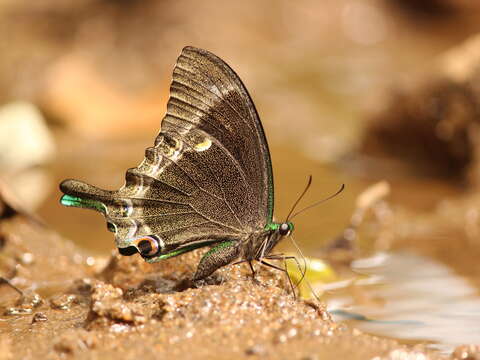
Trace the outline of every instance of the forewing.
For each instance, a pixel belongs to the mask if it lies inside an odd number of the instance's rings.
[[[214,173],[214,177],[208,176],[210,181],[208,188],[214,189],[216,194],[225,198],[232,211],[244,226],[257,228],[271,221],[273,210],[273,178],[269,150],[263,129],[254,105],[247,91],[239,78],[227,64],[214,55],[204,50],[188,47],[182,51],[174,70],[170,96],[167,108],[167,113],[162,123],[162,132],[173,136],[180,135],[187,146],[194,150],[191,157],[201,164],[203,174]],[[156,141],[161,141],[163,133]]]

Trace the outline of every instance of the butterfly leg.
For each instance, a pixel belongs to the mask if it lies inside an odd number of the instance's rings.
[[[252,273],[252,279],[255,279],[256,272],[251,261],[248,261],[248,263]]]
[[[295,286],[296,287],[298,287],[301,282],[305,279],[307,285],[310,290],[311,293],[315,299],[319,302],[320,302],[320,298],[319,297],[308,280],[306,279],[305,278],[307,269],[307,265],[304,258],[304,264],[303,269],[298,260],[295,256],[287,256],[283,254],[273,254],[268,256],[267,255],[266,259],[275,260],[283,260],[285,265],[285,272],[286,270],[286,260],[294,260],[298,269],[302,276]],[[291,279],[289,275],[289,279],[291,282]],[[287,273],[288,275],[288,270]]]
[[[247,261],[251,270],[252,274],[252,279],[255,284],[260,285],[261,285],[261,282],[255,277],[257,272],[256,271],[253,265],[252,261]]]
[[[210,275],[219,268],[224,266],[230,263],[234,260],[239,256],[239,249],[236,243],[231,241],[226,241],[228,242],[223,242],[216,246],[212,248],[204,255],[200,261],[193,279],[195,281],[203,279]]]
[[[286,268],[281,268],[275,265],[269,263],[263,260],[261,260],[260,263],[264,265],[272,268],[282,272],[285,274],[288,280],[290,288],[292,292],[294,299],[298,298],[297,297],[293,283],[289,274]]]

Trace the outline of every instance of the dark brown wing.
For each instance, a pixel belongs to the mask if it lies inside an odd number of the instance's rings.
[[[102,193],[98,199],[107,206],[107,221],[116,227],[116,240],[119,247],[128,246],[131,239],[145,235],[155,234],[161,238],[164,246],[162,254],[202,240],[238,237],[262,228],[271,221],[273,209],[273,181],[269,151],[263,129],[252,101],[241,81],[231,68],[219,58],[204,50],[186,46],[179,57],[174,69],[167,110],[154,146],[147,149],[145,159],[137,168],[129,169],[126,175],[126,184],[118,191]],[[72,187],[81,187],[75,182],[61,189],[67,194],[86,198],[92,190],[72,191]]]

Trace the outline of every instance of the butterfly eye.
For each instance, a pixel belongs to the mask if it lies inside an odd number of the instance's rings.
[[[158,253],[159,249],[159,245],[157,240],[152,237],[146,236],[148,237],[144,237],[136,239],[134,243],[140,254],[144,257],[149,257],[153,256]]]
[[[279,228],[279,231],[280,235],[285,236],[286,234],[287,236],[290,231],[290,227],[288,223],[282,223]]]

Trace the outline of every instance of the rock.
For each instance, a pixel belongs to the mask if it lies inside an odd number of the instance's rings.
[[[24,208],[29,209],[35,209],[45,198],[50,181],[49,175],[39,167],[52,161],[55,154],[55,143],[42,115],[33,104],[22,102],[17,102],[0,107],[0,176],[5,180]]]
[[[141,304],[123,300],[123,292],[120,288],[116,288],[111,285],[99,282],[93,287],[91,309],[89,317],[91,320],[100,319],[104,322],[108,320],[115,322],[120,322],[136,324],[142,324],[146,322],[146,319]]]
[[[68,310],[73,304],[78,303],[78,300],[76,296],[72,294],[63,294],[50,299],[50,306],[55,309],[64,310]]]
[[[476,183],[480,182],[480,123],[479,119],[480,97],[480,35],[477,35],[458,47],[439,57],[428,71],[416,76],[412,76],[405,82],[397,86],[383,106],[373,116],[363,138],[361,149],[363,153],[380,158],[385,157],[399,159],[420,174],[435,176]]]
[[[0,108],[0,164],[3,172],[5,168],[12,170],[21,170],[31,166],[44,164],[49,162],[53,159],[55,152],[55,143],[42,115],[34,105],[24,102],[16,102],[5,105]]]
[[[36,312],[38,313],[35,313],[32,319],[32,324],[35,323],[48,321],[48,318],[46,314],[41,312]]]

